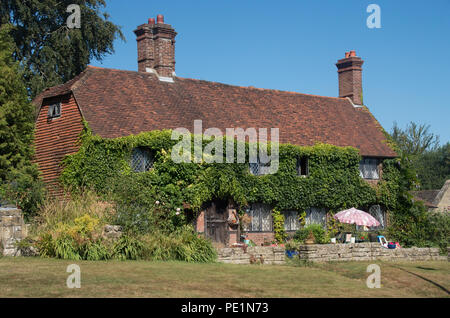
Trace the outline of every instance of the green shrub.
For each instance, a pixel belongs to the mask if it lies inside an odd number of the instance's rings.
[[[81,260],[82,258],[79,252],[79,248],[75,240],[71,236],[65,235],[52,240],[52,250],[54,251],[54,255],[50,255],[57,258],[64,259],[77,260]]]
[[[113,257],[122,260],[136,260],[140,259],[145,258],[146,247],[144,242],[135,237],[125,234],[120,237],[116,242],[113,248]]]
[[[145,235],[144,240],[147,247],[147,259],[158,260],[177,260],[189,262],[214,262],[217,256],[216,251],[212,245],[210,240],[204,238],[198,235],[191,226],[184,226],[171,233],[167,234],[159,231]]]
[[[324,244],[328,243],[328,239],[325,231],[321,224],[310,224],[300,229],[296,232],[294,236],[294,240],[302,243],[306,240],[309,235],[310,232],[312,232],[314,236],[316,245],[317,244]]]
[[[103,260],[107,260],[112,258],[112,254],[110,246],[101,240],[98,240],[93,242],[89,241],[85,243],[81,251],[80,250],[82,259],[94,261]]]
[[[427,235],[428,239],[432,246],[435,246],[440,248],[442,254],[447,254],[447,247],[450,246],[450,212],[441,212],[437,211],[429,214],[428,218]]]

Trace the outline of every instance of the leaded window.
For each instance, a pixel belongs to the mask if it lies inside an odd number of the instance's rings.
[[[259,157],[258,156],[258,161],[255,163],[249,163],[250,173],[254,175],[265,175],[270,173],[270,162],[266,163],[262,163],[259,159]]]
[[[61,103],[57,103],[49,105],[48,114],[48,118],[53,118],[60,117],[61,115]]]
[[[300,227],[300,223],[298,213],[297,211],[283,211],[283,214],[285,218],[284,227],[285,230],[288,231],[295,231],[299,229]]]
[[[360,176],[365,179],[379,179],[378,164],[378,160],[373,158],[363,158],[360,163],[359,166],[360,172]]]
[[[246,210],[246,214],[250,216],[251,220],[250,224],[243,230],[253,232],[268,232],[272,231],[273,227],[272,214],[272,210],[269,205],[258,203],[254,203],[256,204],[252,204],[250,208]]]
[[[372,230],[383,229],[385,228],[385,214],[383,210],[380,205],[374,205],[369,208],[369,214],[373,216],[379,223],[380,221],[380,226],[376,227],[371,227]]]
[[[150,150],[142,147],[138,147],[133,149],[131,157],[131,166],[134,172],[144,172],[149,170],[153,165],[153,156]]]
[[[307,209],[306,212],[305,224],[307,225],[314,224],[320,224],[324,226],[326,225],[326,210],[323,208],[317,208],[313,207]]]

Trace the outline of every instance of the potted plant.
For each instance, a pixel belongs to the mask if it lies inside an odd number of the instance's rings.
[[[298,255],[297,246],[297,245],[294,240],[290,240],[286,242],[285,247],[285,252],[287,256],[287,257],[292,258],[296,255]]]

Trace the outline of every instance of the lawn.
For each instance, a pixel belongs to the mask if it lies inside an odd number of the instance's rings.
[[[72,261],[36,258],[5,258],[0,258],[0,297],[417,297],[449,297],[450,283],[450,263],[443,261],[417,262],[376,262],[381,268],[381,289],[369,289],[366,285],[366,280],[369,274],[366,269],[370,262],[348,262],[313,264],[292,264],[279,266],[261,265],[233,265],[216,263],[210,264],[191,264],[179,262],[113,261],[102,262]],[[69,274],[66,270],[67,266],[74,263],[81,267],[81,289],[70,289],[66,287],[66,280]]]

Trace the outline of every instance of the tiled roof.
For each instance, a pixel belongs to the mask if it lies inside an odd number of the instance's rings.
[[[395,157],[396,153],[386,144],[384,135],[379,124],[366,107],[355,107],[347,98],[326,97],[274,90],[234,86],[213,82],[175,77],[173,83],[159,81],[155,74],[93,67],[88,67],[83,73],[65,84],[48,89],[35,99],[35,103],[39,108],[43,98],[72,92],[85,119],[94,133],[106,138],[113,138],[152,130],[169,129],[180,127],[188,128],[192,133],[194,120],[201,119],[203,123],[203,129],[217,127],[225,133],[225,128],[280,128],[280,142],[301,145],[312,145],[318,142],[327,143],[339,146],[352,146],[360,149],[363,156]]]
[[[440,191],[441,190],[421,190],[419,191],[411,191],[412,194],[416,200],[421,201],[427,206],[430,207],[437,207],[435,203],[434,202],[436,198]]]

